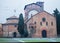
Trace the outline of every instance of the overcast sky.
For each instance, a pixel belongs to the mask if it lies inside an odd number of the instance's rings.
[[[44,2],[44,10],[50,13],[53,13],[53,10],[56,8],[58,8],[60,12],[60,0],[0,0],[0,23],[5,23],[6,22],[6,18],[8,18],[14,15],[16,15],[18,17],[20,13],[23,13],[24,15],[24,6],[31,3],[36,3],[34,2],[40,1]],[[14,8],[16,11],[16,13],[14,13]]]

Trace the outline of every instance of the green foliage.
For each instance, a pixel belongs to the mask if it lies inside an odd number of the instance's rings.
[[[22,12],[19,16],[18,28],[17,28],[19,33],[21,36],[22,37],[23,37],[24,31],[24,22],[23,15]]]
[[[27,37],[28,35],[27,26],[28,25],[24,24],[24,19],[22,14],[20,14],[19,17],[18,28],[17,28],[19,33],[21,36],[22,37]]]
[[[25,23],[24,26],[24,37],[28,37],[27,25]]]
[[[54,15],[56,18],[57,30],[57,34],[60,34],[60,14],[57,8],[54,10]]]
[[[58,16],[59,12],[57,8],[54,10],[54,15],[57,16]]]

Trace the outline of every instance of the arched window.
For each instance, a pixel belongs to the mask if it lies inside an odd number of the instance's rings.
[[[46,26],[48,26],[48,22],[46,22]]]
[[[45,22],[46,20],[46,18],[42,18],[42,21]]]
[[[41,27],[42,26],[42,22],[40,22]]]
[[[36,22],[33,23],[36,24]]]
[[[52,27],[53,26],[53,22],[51,22]]]
[[[30,27],[33,28],[33,26]]]

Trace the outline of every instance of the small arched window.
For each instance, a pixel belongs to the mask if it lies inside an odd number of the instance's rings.
[[[34,28],[32,25],[31,28]]]
[[[41,27],[42,26],[42,22],[40,22]]]
[[[51,22],[52,27],[53,26],[53,22]]]
[[[36,22],[33,23],[36,24]]]
[[[46,22],[46,26],[48,26],[48,22]]]

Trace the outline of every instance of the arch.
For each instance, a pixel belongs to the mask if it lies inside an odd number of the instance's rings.
[[[47,37],[47,31],[46,30],[42,30],[42,37],[45,38]]]
[[[25,14],[28,15],[30,11],[35,10],[38,12],[39,12],[43,11],[40,6],[33,4],[26,6],[25,10],[23,11],[26,11]]]

